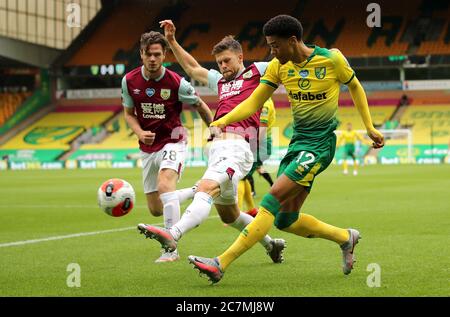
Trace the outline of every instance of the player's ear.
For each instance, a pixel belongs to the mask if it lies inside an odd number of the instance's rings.
[[[239,62],[242,63],[243,63],[243,53],[239,53],[238,56]]]
[[[288,44],[292,46],[296,45],[297,43],[298,42],[299,42],[296,37],[297,36],[292,36],[288,38]]]

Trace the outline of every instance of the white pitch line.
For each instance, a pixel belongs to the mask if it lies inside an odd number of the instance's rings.
[[[92,204],[86,205],[19,205],[13,204],[15,205],[0,205],[0,209],[15,208],[31,209],[52,208],[56,209],[71,208],[92,208],[93,206]],[[135,205],[134,208],[147,208],[147,205]]]
[[[87,232],[78,233],[66,235],[49,237],[45,238],[19,241],[4,243],[0,244],[0,248],[7,247],[23,245],[50,241],[67,239],[72,238],[102,234],[107,233],[119,232],[134,229],[136,229],[136,225],[132,227],[128,227],[116,229],[112,229],[99,231]],[[217,218],[220,216],[213,216],[206,218],[209,219]],[[152,224],[155,225],[163,225],[163,223]]]

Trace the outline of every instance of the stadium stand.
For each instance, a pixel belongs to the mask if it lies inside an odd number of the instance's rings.
[[[162,31],[159,27],[158,21],[169,18],[175,21],[178,41],[206,67],[216,67],[211,51],[213,45],[226,35],[233,34],[242,43],[246,63],[257,60],[267,60],[270,56],[261,28],[270,17],[280,13],[286,13],[297,17],[303,22],[305,42],[325,47],[339,47],[352,63],[358,59],[375,61],[375,64],[359,64],[355,68],[360,81],[373,82],[370,71],[379,71],[378,57],[413,55],[443,54],[441,60],[445,65],[445,56],[450,56],[450,5],[447,1],[403,0],[393,2],[386,0],[377,1],[382,13],[381,27],[366,27],[368,2],[352,0],[331,3],[325,0],[285,1],[279,3],[270,10],[254,10],[260,7],[269,5],[269,1],[251,0],[246,1],[230,0],[226,6],[234,9],[229,17],[224,18],[222,11],[217,10],[217,3],[206,0],[189,1],[185,0],[170,1],[156,0],[150,2],[117,0],[108,4],[108,10],[103,10],[85,34],[81,34],[76,43],[65,52],[64,63],[52,65],[62,88],[57,88],[55,105],[59,111],[47,116],[45,120],[63,114],[73,114],[71,124],[52,118],[67,127],[63,130],[48,124],[49,130],[39,130],[42,120],[21,132],[7,143],[0,150],[56,150],[60,152],[52,158],[87,159],[126,159],[138,152],[135,136],[127,127],[121,115],[120,86],[121,72],[108,75],[91,73],[89,69],[94,66],[124,63],[127,71],[139,64],[138,43],[141,33],[150,30]],[[379,84],[375,90],[366,89],[374,124],[381,129],[396,129],[411,128],[415,145],[426,146],[432,144],[447,145],[450,134],[444,122],[450,98],[447,90],[421,91],[409,91],[408,80],[402,81],[398,70],[387,75],[380,70],[389,82],[376,79]],[[291,116],[288,102],[284,92],[273,96],[277,109],[277,122],[275,126],[279,132],[278,146],[287,147],[292,133]],[[355,129],[364,129],[361,120],[348,91],[344,90],[340,95],[338,115],[341,122],[340,130],[348,122],[352,122]],[[17,101],[18,96],[0,94],[0,125],[20,106],[23,100]],[[182,121],[191,133],[198,114],[186,107],[182,114]],[[52,141],[44,144],[25,144],[24,139],[39,139],[37,133],[47,133]],[[216,96],[199,93],[213,110],[218,105]],[[404,146],[406,139],[389,139],[385,152],[392,146]],[[172,70],[181,71],[170,52],[166,60]],[[400,99],[406,93],[409,106],[401,106]],[[103,113],[102,119],[98,119],[96,112]],[[444,113],[442,118],[437,118],[435,113]],[[430,125],[435,131],[431,140]],[[359,73],[368,74],[365,78],[359,77]],[[73,88],[71,97],[66,93]],[[103,92],[97,88],[106,88]],[[86,131],[93,132],[87,136]]]
[[[112,61],[118,49],[129,50],[133,47],[139,38],[139,35],[146,29],[148,22],[154,19],[155,11],[150,7],[146,5],[144,1],[122,1],[113,11],[105,22],[100,25],[89,39],[72,57],[67,63],[66,66],[78,65],[109,64],[117,62],[121,62],[120,58]]]
[[[276,14],[287,13],[298,17],[304,25],[304,38],[307,43],[315,43],[321,47],[340,47],[347,57],[402,55],[412,52],[421,55],[446,53],[450,50],[449,6],[444,4],[426,11],[422,9],[424,0],[403,0],[394,2],[385,0],[377,2],[382,9],[381,27],[366,27],[367,15],[358,14],[354,12],[367,12],[367,3],[359,1],[349,1],[333,4],[326,0],[281,2],[268,15],[265,11],[253,9],[264,4],[256,0],[241,2],[235,0],[227,2],[229,6],[240,8],[233,11],[232,23],[227,19],[222,19],[215,3],[207,0],[199,0],[194,2],[180,1],[170,4],[158,1],[152,5],[151,10],[143,1],[131,2],[120,1],[105,22],[97,28],[90,38],[72,57],[65,66],[120,63],[133,67],[138,63],[137,45],[140,34],[149,30],[160,30],[158,20],[170,18],[175,21],[178,31],[177,36],[180,43],[201,62],[214,62],[210,53],[213,46],[225,35],[233,34],[241,41],[247,60],[265,60],[270,54],[260,30],[267,19]],[[418,28],[415,21],[423,21],[423,28]],[[170,53],[167,62],[175,62],[174,58]],[[206,19],[204,12],[209,12]]]
[[[18,134],[0,147],[0,151],[9,151],[9,155],[15,151],[34,151],[34,156],[29,159],[44,160],[52,160],[56,159],[71,148],[71,143],[83,133],[100,125],[113,115],[114,112],[106,111],[100,112],[52,112],[46,116]]]
[[[419,106],[412,106],[408,107],[401,119],[400,124],[404,127],[408,127],[412,128],[414,141],[414,144],[420,145],[433,144],[440,144],[447,145],[450,139],[450,105],[423,105]]]
[[[9,92],[0,93],[0,126],[2,126],[15,112],[20,106],[31,94],[30,92],[19,92],[15,93]]]
[[[338,117],[341,123],[338,129],[345,129],[346,123],[352,123],[353,129],[364,129],[364,126],[359,114],[353,106],[349,107],[341,106],[338,110]],[[374,125],[380,127],[388,120],[390,119],[396,109],[396,105],[383,105],[379,106],[372,106],[370,109],[371,114]]]

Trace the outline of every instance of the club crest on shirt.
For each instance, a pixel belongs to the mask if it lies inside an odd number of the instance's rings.
[[[170,98],[171,92],[171,90],[169,89],[161,89],[160,95],[162,99],[166,100]]]
[[[319,79],[324,79],[326,75],[326,67],[315,67],[315,76]]]
[[[253,74],[252,70],[251,70],[247,71],[247,72],[243,74],[243,78],[246,79],[248,79],[252,77],[253,75]]]
[[[152,97],[155,93],[155,89],[151,88],[147,88],[145,91],[147,96],[150,97]]]

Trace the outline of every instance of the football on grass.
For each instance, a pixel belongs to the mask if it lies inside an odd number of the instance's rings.
[[[107,214],[114,217],[119,217],[123,216],[127,214],[133,209],[135,202],[135,192],[131,184],[124,180],[120,179],[109,179],[102,184],[98,190],[98,204],[101,209]]]

